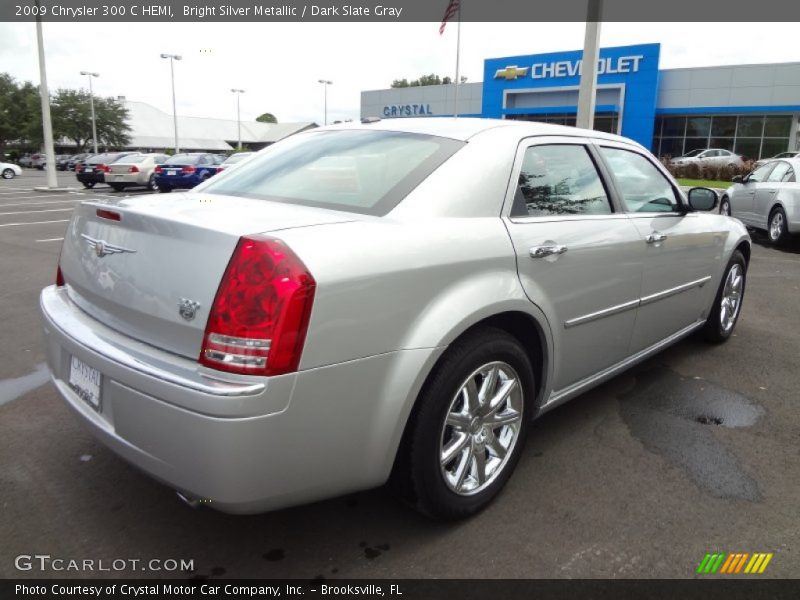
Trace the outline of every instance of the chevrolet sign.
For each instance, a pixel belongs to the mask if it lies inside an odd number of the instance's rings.
[[[494,78],[497,79],[515,80],[519,77],[524,77],[527,75],[529,68],[527,67],[518,67],[515,65],[509,66],[503,69],[498,69],[495,74]]]

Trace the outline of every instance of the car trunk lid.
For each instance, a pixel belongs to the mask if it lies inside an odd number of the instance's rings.
[[[71,297],[78,306],[113,329],[136,339],[189,358],[199,357],[206,321],[218,287],[238,239],[244,235],[353,220],[353,216],[346,213],[267,201],[198,193],[140,196],[105,202],[85,202],[77,207],[65,238],[60,264]]]

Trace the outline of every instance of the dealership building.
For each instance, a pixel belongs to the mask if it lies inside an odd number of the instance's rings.
[[[800,62],[669,69],[659,69],[660,44],[601,48],[598,63],[595,129],[616,133],[634,139],[660,156],[678,156],[697,148],[721,148],[731,150],[748,158],[768,157],[787,150],[799,149],[798,124],[800,117]],[[570,125],[575,125],[582,51],[571,51],[532,55],[492,58],[484,60],[484,81],[458,85],[458,115],[463,116],[525,120]],[[455,111],[455,84],[366,91],[361,92],[361,117],[400,118],[419,116],[452,116]]]

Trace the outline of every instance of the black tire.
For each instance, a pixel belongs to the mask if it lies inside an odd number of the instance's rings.
[[[727,196],[723,196],[720,202],[719,212],[721,215],[730,216],[732,215],[731,207],[729,198]]]
[[[155,182],[155,174],[151,174],[149,178],[148,177],[148,182],[146,186],[149,191],[156,191],[158,188]]]
[[[124,190],[125,186],[122,184],[115,184],[113,183],[109,185],[117,192],[121,192]]]
[[[449,348],[424,386],[408,424],[398,455],[392,479],[393,487],[419,511],[433,518],[451,520],[467,517],[481,510],[495,498],[510,477],[523,449],[532,414],[535,380],[530,361],[518,340],[501,329],[486,327],[467,334]],[[503,457],[491,451],[486,431],[468,415],[464,422],[471,421],[470,431],[456,432],[446,421],[448,415],[461,400],[460,391],[476,370],[493,363],[501,364],[506,372],[516,376],[520,393],[512,392],[519,410],[511,411],[521,415],[516,425],[516,438],[509,442],[510,452]],[[467,440],[462,450],[454,453],[451,463],[457,471],[461,459],[470,466],[463,469],[472,479],[478,464],[472,458],[477,447],[484,461],[499,461],[493,473],[486,472],[484,483],[473,491],[456,492],[447,480],[441,458],[446,438],[456,434]],[[499,402],[503,415],[512,410],[510,398],[507,404]],[[497,426],[501,436],[514,430]],[[484,381],[476,374],[475,383]],[[491,438],[498,441],[492,429]],[[498,386],[504,381],[498,377]]]
[[[172,189],[171,187],[163,186],[159,186],[158,189],[159,193],[169,193],[173,190]]]
[[[767,236],[770,243],[774,245],[781,245],[785,243],[789,236],[787,225],[787,220],[785,212],[779,205],[771,211],[768,223]]]
[[[84,188],[89,189],[93,188],[96,185],[95,182],[83,182],[83,184]]]
[[[3,179],[12,179],[15,177],[15,173],[12,168],[7,168],[2,171],[2,175]]]
[[[701,332],[706,341],[713,343],[723,343],[732,335],[741,312],[741,306],[744,299],[746,284],[747,264],[741,251],[735,250],[726,268],[715,298],[711,311]],[[738,302],[734,310],[734,316],[732,324],[725,326],[722,316],[723,310],[723,299],[731,272],[734,268],[738,268],[742,278]]]

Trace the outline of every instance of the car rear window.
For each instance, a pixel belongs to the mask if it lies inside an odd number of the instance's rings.
[[[205,192],[252,198],[381,216],[389,212],[412,190],[461,147],[465,142],[435,136],[386,131],[344,130],[307,133],[288,138],[274,145],[254,159],[232,171],[225,172],[200,189]]]
[[[177,154],[168,158],[163,164],[196,164],[202,155],[186,154]]]

